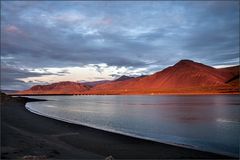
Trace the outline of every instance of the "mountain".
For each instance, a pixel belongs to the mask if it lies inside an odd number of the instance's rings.
[[[11,97],[1,91],[0,94],[0,99],[1,97],[0,103],[1,105],[5,103],[6,102],[11,99]]]
[[[131,77],[129,76],[124,75],[118,78],[119,79],[114,80],[115,82],[119,81],[123,81],[128,80],[133,78],[135,77]]]
[[[111,82],[113,82],[110,80],[100,80],[102,81],[97,81],[87,82],[83,82],[80,84],[86,85],[92,87],[97,86],[95,85],[105,84]],[[124,76],[119,77],[118,79],[114,80],[113,81],[122,81],[127,80],[135,77],[131,77],[123,75]]]
[[[64,82],[60,82],[47,85],[37,85],[30,88],[30,89],[18,92],[16,93],[21,94],[79,94],[84,91],[87,91],[89,88],[89,86],[86,86],[82,84],[74,82],[66,81]]]
[[[240,73],[240,66],[234,66],[232,67],[222,68],[218,69],[220,73],[221,72],[226,72],[230,74],[231,75],[226,82],[228,84],[230,84],[234,86],[240,86],[240,80],[239,73],[240,75],[239,71]]]
[[[9,94],[18,92],[18,90],[2,90],[1,88],[1,92],[4,93]]]
[[[218,69],[199,63],[189,60],[181,60],[176,64],[154,74],[145,76],[135,77],[123,76],[113,81],[105,81],[101,83],[96,83],[91,86],[86,83],[82,84],[73,82],[61,82],[48,85],[42,85],[34,86],[28,90],[17,92],[20,94],[151,94],[174,93],[202,93],[239,93],[239,71],[240,67],[238,66]]]
[[[239,72],[237,72],[237,67],[239,70],[239,66],[234,68],[222,69],[216,69],[212,67],[199,63],[189,60],[181,60],[173,66],[171,66],[161,71],[149,76],[141,77],[136,78],[123,81],[112,82],[96,86],[88,91],[88,93],[95,94],[100,94],[101,92],[105,94],[118,94],[131,93],[135,94],[150,93],[177,92],[175,93],[188,92],[219,92],[219,88],[223,87],[224,88],[234,88],[236,91],[238,86],[231,86],[226,82],[235,76],[239,76]]]
[[[100,80],[102,81],[98,81],[86,82],[82,82],[81,84],[88,86],[93,87],[100,84],[104,84],[112,81],[108,80]]]
[[[234,66],[232,67],[222,68],[216,69],[221,73],[229,73],[230,76],[234,77],[235,77],[239,76],[240,68],[240,66]],[[230,78],[232,77],[228,77]]]
[[[139,78],[142,78],[148,76],[146,75],[143,75],[139,76]]]

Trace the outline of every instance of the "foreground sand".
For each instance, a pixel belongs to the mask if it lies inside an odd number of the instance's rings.
[[[39,159],[103,159],[112,157],[118,159],[177,159],[181,158],[188,159],[196,158],[201,159],[228,159],[231,157],[228,157],[211,153],[182,148],[150,141],[144,140],[107,132],[82,126],[71,124],[40,116],[32,113],[25,109],[25,103],[31,100],[29,99],[21,98],[15,99],[12,98],[1,104],[1,159],[34,159],[34,155]]]

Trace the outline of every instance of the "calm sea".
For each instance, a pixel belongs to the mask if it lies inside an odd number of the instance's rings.
[[[104,130],[156,141],[198,149],[202,150],[230,155],[238,157],[239,152],[240,122],[240,100],[239,95],[222,95],[200,96],[147,96],[142,96],[43,96],[38,98],[50,100],[49,101],[33,102],[27,104],[27,108],[33,112],[46,116],[65,121],[88,126]]]

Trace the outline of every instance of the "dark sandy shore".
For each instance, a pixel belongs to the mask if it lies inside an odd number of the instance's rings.
[[[1,101],[1,159],[78,159],[104,159],[108,157],[107,159],[111,159],[111,156],[116,159],[196,159],[230,159],[231,157],[224,156],[211,153],[198,151],[159,143],[130,137],[81,126],[67,123],[44,117],[34,114],[25,109],[25,103],[31,100],[30,99],[20,98],[12,98],[7,100]]]

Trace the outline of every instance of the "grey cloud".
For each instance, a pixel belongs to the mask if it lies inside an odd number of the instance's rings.
[[[73,66],[78,64],[82,65],[90,63],[105,63],[113,65],[128,66],[139,64],[139,62],[134,63],[126,60],[122,60],[123,64],[119,63],[118,60],[124,59],[124,52],[127,53],[127,52],[120,48],[113,48],[114,44],[108,47],[98,47],[94,46],[94,41],[90,45],[85,42],[90,42],[93,40],[91,36],[87,37],[84,39],[79,38],[73,40],[65,39],[63,35],[58,35],[55,31],[49,30],[43,27],[39,28],[40,27],[36,28],[40,34],[35,35],[33,34],[24,37],[24,41],[21,41],[22,37],[21,35],[12,37],[9,33],[4,33],[2,39],[2,56],[13,56],[20,61],[27,61],[26,65],[38,67],[36,66]],[[130,47],[135,48],[142,48],[143,45],[135,43]],[[121,39],[120,43],[123,44],[123,48],[129,45]],[[35,32],[30,30],[29,28],[28,32]],[[108,40],[112,40],[117,41],[114,38]],[[104,34],[102,37],[107,38]],[[42,63],[36,63],[36,61],[40,62]],[[77,37],[82,36],[81,34]],[[126,62],[130,62],[129,64]],[[57,37],[59,38],[52,38]],[[48,62],[51,61],[51,63]]]
[[[63,75],[61,76],[71,73],[65,69],[63,69],[63,70],[56,73],[58,75]]]
[[[121,74],[111,74],[110,76],[114,78],[117,78],[121,76]]]
[[[13,66],[11,66],[2,62],[1,65],[1,89],[10,89],[7,87],[10,87],[12,89],[22,89],[30,86],[35,83],[26,83],[23,81],[18,79],[30,77],[38,77],[46,75],[59,75],[66,74],[66,72],[60,72],[55,74],[46,72],[46,73],[31,72],[31,71],[25,69],[21,69]],[[14,85],[11,87],[9,86]]]
[[[20,66],[26,68],[61,67],[82,66],[90,64],[94,64],[105,63],[109,66],[121,66],[138,68],[145,67],[151,72],[171,65],[181,59],[190,59],[211,65],[220,64],[238,64],[239,50],[239,2],[231,1],[175,1],[169,2],[165,1],[139,2],[112,2],[108,1],[95,2],[73,1],[69,2],[61,1],[5,1],[1,3],[1,57],[12,57],[12,59],[2,59],[2,62],[16,66]],[[10,75],[8,73],[6,78],[11,77],[14,79],[21,77],[29,77],[37,73],[19,73],[20,71],[16,71],[17,73]],[[96,65],[98,72],[103,71]],[[68,73],[64,72],[57,75],[63,75]]]

